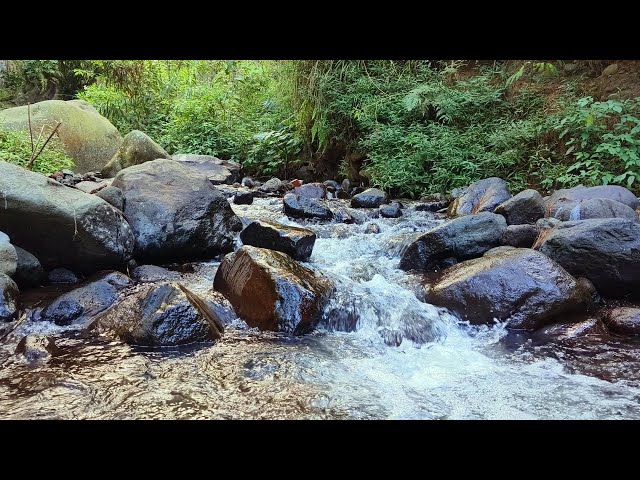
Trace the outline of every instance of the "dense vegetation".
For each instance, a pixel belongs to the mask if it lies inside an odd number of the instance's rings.
[[[75,89],[77,96],[90,102],[124,134],[133,129],[142,129],[172,153],[197,153],[237,159],[253,174],[289,177],[303,164],[311,165],[319,177],[352,178],[385,188],[397,194],[417,195],[447,191],[487,176],[504,177],[515,191],[528,187],[546,189],[585,184],[616,183],[635,189],[640,171],[640,98],[595,100],[581,88],[582,75],[565,75],[561,62],[375,61],[28,61],[13,71],[6,86],[20,92],[47,91],[55,85],[60,93]],[[585,62],[586,66],[602,70],[602,66]]]

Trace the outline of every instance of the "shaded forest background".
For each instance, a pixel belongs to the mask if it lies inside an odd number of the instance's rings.
[[[493,175],[507,180],[513,192],[532,187],[543,190],[580,185],[617,184],[630,188],[637,194],[640,175],[640,62],[630,61],[340,61],[166,61],[26,60],[4,62],[1,67],[0,107],[4,108],[49,99],[85,99],[125,134],[136,128],[148,134],[170,153],[208,154],[241,162],[245,171],[256,176],[303,177],[355,181],[384,188],[395,195],[417,196],[447,191]],[[0,131],[0,158],[20,163],[30,147],[27,135]],[[54,142],[39,166],[45,172],[71,165]]]

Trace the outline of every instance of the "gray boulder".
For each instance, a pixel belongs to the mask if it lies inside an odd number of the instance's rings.
[[[102,177],[113,177],[121,170],[135,165],[139,165],[152,160],[161,159],[171,159],[172,157],[159,145],[156,142],[143,132],[138,130],[133,130],[125,136],[122,144],[118,150],[109,161],[101,170]]]
[[[586,309],[591,301],[591,293],[582,283],[577,281],[559,265],[544,255],[534,250],[514,248],[500,251],[460,263],[444,271],[437,282],[425,286],[425,302],[450,309],[462,318],[473,324],[492,324],[494,320],[508,321],[508,328],[533,330],[562,317],[567,313]]]
[[[559,199],[554,205],[553,217],[563,221],[571,221],[598,218],[624,218],[638,222],[638,215],[635,210],[628,206],[615,200],[598,198],[573,201],[569,200],[563,201]]]
[[[594,199],[608,199],[622,203],[634,210],[640,206],[638,199],[633,193],[624,187],[613,185],[605,185],[607,186],[584,187],[576,187],[569,189],[562,189],[558,190],[551,195],[547,201],[547,208],[550,212],[550,216],[554,216],[557,208],[568,201],[576,201]]]
[[[240,238],[244,245],[249,245],[279,251],[287,254],[296,260],[303,261],[308,261],[311,255],[316,238],[316,234],[312,231],[307,229],[287,226],[274,222],[255,220],[248,225],[240,234]]]
[[[15,247],[11,244],[8,236],[2,232],[0,232],[0,273],[11,277],[16,273],[18,259]]]
[[[290,193],[283,196],[283,212],[288,216],[295,218],[312,218],[328,220],[333,219],[333,214],[331,210],[322,204],[319,200]]]
[[[501,245],[523,248],[531,248],[538,237],[539,233],[538,229],[536,225],[522,224],[516,225],[508,225],[501,240]]]
[[[497,206],[493,212],[504,216],[508,225],[535,224],[537,220],[545,216],[545,204],[542,196],[535,190],[529,189],[521,192]]]
[[[406,270],[421,270],[436,271],[454,264],[462,260],[478,257],[491,248],[499,246],[507,227],[504,217],[493,213],[485,212],[478,214],[468,215],[451,220],[428,231],[408,246],[401,256],[400,268]]]
[[[124,215],[131,226],[135,240],[135,258],[152,263],[165,263],[176,259],[193,260],[210,258],[217,254],[231,251],[237,234],[242,228],[242,222],[233,212],[226,198],[210,183],[204,175],[173,160],[158,159],[122,170],[114,179],[113,186],[120,188],[125,198]]]
[[[388,198],[386,193],[380,189],[374,188],[370,188],[366,190],[353,196],[351,200],[351,207],[356,208],[377,208],[387,201]]]
[[[45,281],[46,275],[38,259],[30,253],[19,247],[15,247],[17,255],[17,267],[16,272],[13,278],[14,280],[20,288],[30,288],[42,285]]]
[[[241,179],[240,171],[242,166],[236,162],[220,159],[214,156],[206,155],[181,154],[173,155],[173,160],[177,161],[205,175],[211,183],[215,185],[224,184],[233,184]]]
[[[124,197],[122,191],[118,188],[111,185],[102,189],[95,194],[104,200],[120,211],[124,210]]]
[[[134,240],[130,226],[121,214],[101,198],[67,187],[42,175],[8,163],[0,161],[0,208],[0,230],[8,234],[13,242],[35,255],[46,270],[60,266],[84,273],[103,269],[120,268],[130,259],[133,250]]]
[[[507,183],[503,180],[497,177],[491,177],[473,183],[466,188],[459,191],[449,206],[447,213],[451,216],[459,216],[485,212],[492,212],[501,204],[508,200],[511,196]]]

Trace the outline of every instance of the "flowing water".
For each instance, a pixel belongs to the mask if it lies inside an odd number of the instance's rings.
[[[0,343],[0,418],[126,419],[135,418],[199,419],[249,418],[420,419],[577,419],[640,418],[640,342],[608,335],[549,339],[542,336],[509,333],[503,324],[479,327],[467,326],[445,311],[418,300],[421,278],[398,269],[401,248],[419,233],[437,224],[433,214],[406,209],[402,219],[374,219],[381,228],[381,234],[364,234],[366,224],[292,222],[282,215],[280,199],[258,199],[252,206],[233,206],[241,217],[270,219],[313,229],[318,235],[310,263],[334,278],[339,286],[316,333],[295,337],[250,329],[239,318],[229,324],[221,341],[182,348],[149,351],[44,322],[24,322]],[[33,363],[14,353],[18,340],[27,333],[45,333],[53,338],[63,354]],[[204,297],[210,294],[218,262],[194,263],[181,282]]]

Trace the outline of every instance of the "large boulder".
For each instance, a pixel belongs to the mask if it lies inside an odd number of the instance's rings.
[[[206,176],[173,160],[157,159],[119,171],[112,184],[121,189],[125,199],[124,214],[132,228],[135,239],[135,258],[151,263],[175,260],[193,260],[212,257],[217,254],[231,251],[237,234],[242,228],[242,222],[233,212],[226,198],[207,180]]]
[[[560,200],[555,203],[552,217],[564,221],[571,221],[598,218],[625,218],[634,221],[638,221],[638,215],[635,210],[627,205],[611,199],[593,198],[595,199],[573,200]]]
[[[553,321],[566,313],[587,308],[591,299],[591,293],[583,284],[575,279],[559,265],[544,255],[534,250],[514,248],[493,252],[482,257],[460,263],[444,271],[436,282],[425,286],[425,302],[450,309],[462,318],[473,324],[491,324],[494,320],[509,321],[508,328],[533,330]]]
[[[387,201],[388,198],[386,193],[380,189],[374,188],[370,188],[366,190],[353,196],[351,200],[351,207],[356,208],[377,208]]]
[[[491,177],[473,183],[466,188],[462,190],[449,206],[447,213],[451,216],[460,216],[483,212],[492,212],[501,204],[508,200],[511,196],[507,183],[503,180],[497,177]]]
[[[285,253],[245,245],[238,251],[225,257],[216,274],[213,287],[225,296],[231,303],[238,314],[250,327],[257,327],[262,330],[271,330],[297,334],[307,332],[314,328],[321,316],[328,297],[334,291],[334,283],[316,270],[300,265]]]
[[[11,277],[16,273],[18,258],[15,247],[11,244],[8,236],[4,233],[0,231],[0,274],[5,274]]]
[[[493,212],[504,216],[508,225],[516,225],[529,224],[534,225],[537,220],[545,216],[545,203],[540,193],[533,189],[529,189],[521,192],[497,206]]]
[[[571,222],[564,222],[547,232],[538,249],[560,264],[572,275],[585,277],[591,280],[600,294],[606,297],[640,297],[640,224],[626,219],[611,218],[609,219],[594,219]]]
[[[42,285],[46,279],[46,275],[38,259],[30,253],[19,247],[15,247],[17,255],[17,267],[16,272],[13,278],[20,288],[27,288],[36,287]]]
[[[462,260],[478,257],[491,248],[499,246],[507,227],[504,217],[493,213],[485,212],[478,214],[469,215],[451,220],[428,231],[408,246],[402,254],[399,268],[406,270],[421,270],[436,271],[454,264]]]
[[[157,159],[171,159],[172,157],[159,145],[156,142],[143,132],[138,130],[133,130],[125,136],[122,144],[118,150],[108,162],[101,168],[101,175],[104,177],[114,177],[117,173],[123,169]]]
[[[19,293],[18,287],[12,279],[3,273],[0,273],[0,321],[10,321],[16,318],[17,312],[17,301]]]
[[[196,342],[219,339],[225,327],[212,305],[177,282],[165,282],[157,284],[147,284],[139,286],[136,291],[126,297],[96,319],[90,327],[94,331],[112,335],[129,344],[154,347],[183,345]]]
[[[131,228],[120,212],[100,198],[65,186],[40,174],[29,171],[21,167],[0,161],[0,229],[9,235],[13,243],[27,250],[37,257],[44,268],[49,269],[61,266],[83,273],[104,269],[119,268],[129,260],[133,250],[134,240]]]
[[[240,164],[229,160],[223,160],[214,156],[206,155],[180,154],[173,155],[173,160],[177,161],[206,175],[209,181],[214,185],[223,184],[232,184],[241,180],[241,168]]]
[[[635,210],[640,206],[638,198],[630,191],[624,187],[612,185],[605,186],[585,187],[576,187],[569,189],[561,189],[556,191],[547,199],[546,206],[550,213],[550,216],[555,216],[555,210],[567,202],[594,199],[607,199],[622,203]]]
[[[116,208],[121,211],[124,209],[124,198],[122,192],[119,188],[110,185],[102,189],[95,194]]]
[[[289,193],[283,197],[283,212],[288,216],[295,218],[311,218],[329,220],[333,218],[333,213],[329,208],[322,204],[320,200]]]
[[[249,245],[279,251],[287,254],[296,260],[304,261],[308,261],[311,255],[316,238],[316,234],[312,231],[307,229],[282,225],[274,222],[255,220],[248,225],[240,234],[240,238],[244,245]]]
[[[102,275],[96,280],[87,282],[84,286],[79,287],[56,298],[39,313],[39,320],[48,321],[61,325],[85,325],[95,316],[109,307],[118,299],[118,291],[131,284],[131,280],[125,275],[119,272],[111,272]]]
[[[31,105],[31,116],[32,130],[36,137],[44,126],[43,135],[45,139],[60,121],[62,123],[57,132],[66,152],[76,163],[75,171],[81,173],[100,170],[113,156],[123,142],[121,135],[113,125],[85,102],[75,101],[47,100]],[[26,105],[0,111],[0,127],[11,130],[28,130],[28,114]]]
[[[311,198],[320,199],[326,198],[327,186],[322,183],[307,183],[309,184],[304,184],[298,187],[295,187],[293,193],[300,196],[305,197]]]

